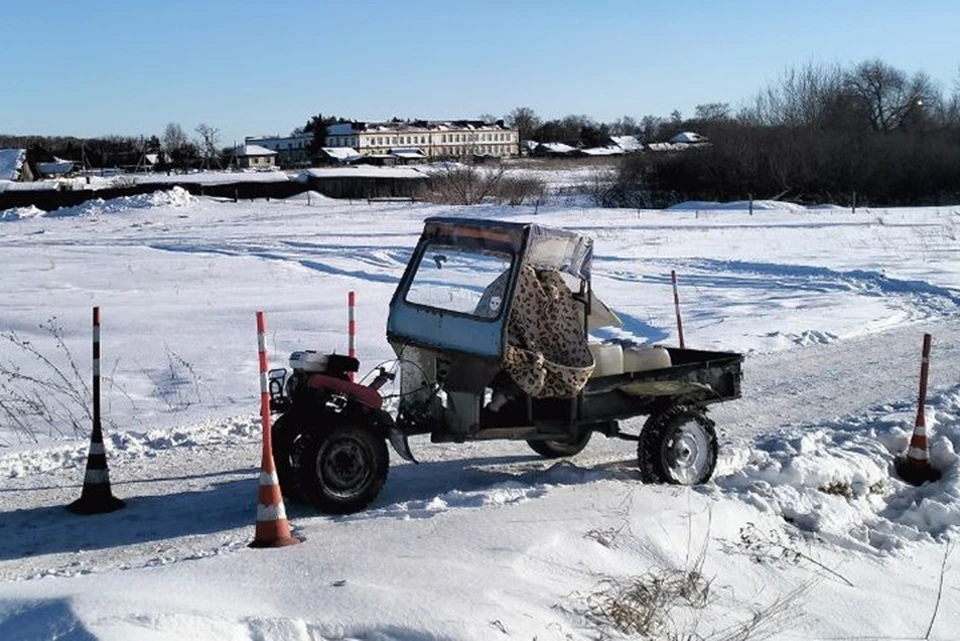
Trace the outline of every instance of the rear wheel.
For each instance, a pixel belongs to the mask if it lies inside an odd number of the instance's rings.
[[[327,513],[346,514],[362,510],[376,498],[386,480],[389,464],[389,456],[385,440],[376,425],[366,424],[340,426],[330,429],[310,431],[304,434],[298,446],[299,485],[309,501],[317,508]]]
[[[546,440],[530,440],[526,441],[530,448],[535,452],[545,458],[557,458],[576,455],[582,451],[590,441],[592,434],[592,430],[584,429],[574,441]]]
[[[656,482],[687,485],[703,484],[710,479],[716,466],[718,447],[714,424],[700,407],[675,406],[648,419],[641,432],[638,447],[638,463],[642,479],[646,482]]]

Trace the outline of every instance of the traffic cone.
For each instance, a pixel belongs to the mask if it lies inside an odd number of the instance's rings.
[[[92,433],[81,497],[66,508],[76,514],[81,514],[85,515],[111,512],[123,508],[126,503],[112,495],[101,427],[98,421],[95,420]]]
[[[926,429],[924,411],[929,365],[929,359],[931,343],[931,334],[924,334],[923,355],[921,369],[919,402],[914,431],[906,454],[895,461],[895,469],[900,478],[911,485],[919,486],[926,482],[938,481],[941,477],[941,472],[933,467],[930,462],[928,440]]]
[[[273,462],[272,454],[264,453],[262,468],[259,482],[258,495],[257,517],[255,539],[249,546],[253,548],[280,547],[301,543],[302,539],[291,536],[279,483]]]
[[[263,431],[262,446],[261,469],[258,492],[257,518],[255,540],[249,545],[254,548],[281,547],[297,544],[303,540],[291,536],[272,452],[272,437],[268,383],[267,355],[265,345],[265,332],[266,328],[264,311],[257,311],[256,315],[258,339],[258,352],[261,396],[260,411],[261,423]]]

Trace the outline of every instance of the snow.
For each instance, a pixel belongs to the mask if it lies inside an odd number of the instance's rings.
[[[75,163],[71,161],[57,159],[56,161],[50,162],[37,162],[37,170],[43,175],[60,175],[68,173],[74,169]]]
[[[7,181],[14,181],[18,180],[21,168],[25,159],[26,151],[22,149],[0,149],[0,182]]]
[[[276,156],[277,152],[260,145],[252,144],[245,144],[237,148],[236,155],[241,157],[260,156]]]
[[[312,168],[305,170],[298,175],[296,180],[306,181],[309,177],[320,178],[365,177],[403,179],[425,179],[425,174],[415,168],[407,167],[384,167],[372,165],[354,165],[346,167]]]
[[[101,305],[105,436],[113,491],[128,507],[110,514],[78,518],[62,508],[79,496],[88,446],[87,421],[78,430],[32,418],[36,440],[0,417],[0,640],[97,639],[445,640],[634,638],[589,614],[602,588],[664,571],[698,569],[710,583],[707,607],[676,605],[662,634],[715,636],[783,598],[784,613],[766,613],[771,639],[924,638],[955,639],[960,614],[960,574],[952,550],[960,531],[960,264],[957,258],[960,207],[850,210],[754,200],[752,216],[746,203],[687,203],[667,211],[607,210],[569,205],[561,199],[538,208],[341,202],[310,192],[285,200],[225,203],[174,190],[46,212],[30,209],[1,211],[0,327],[64,364],[48,323],[53,318],[80,372],[90,372],[90,307]],[[279,550],[250,550],[255,520],[260,444],[254,310],[266,309],[271,366],[282,366],[296,348],[346,350],[346,294],[357,291],[361,374],[393,356],[384,338],[387,304],[428,215],[481,216],[561,226],[595,238],[594,288],[625,322],[621,334],[646,342],[676,344],[670,270],[677,270],[687,345],[745,352],[744,398],[712,409],[722,444],[714,481],[697,488],[645,485],[637,479],[634,444],[596,437],[582,454],[566,460],[542,460],[517,441],[433,445],[426,436],[410,439],[420,466],[391,457],[390,474],[381,496],[364,513],[332,518],[296,504],[286,504],[293,531],[307,541]],[[943,479],[915,489],[892,476],[893,461],[908,445],[916,411],[922,333],[934,335],[926,415],[932,460]],[[49,377],[47,367],[7,340],[0,340],[0,366]],[[578,184],[585,170],[543,173],[552,186]],[[0,378],[0,399],[11,389]]]
[[[695,132],[681,132],[670,138],[669,143],[697,143],[706,142],[706,138],[700,134]]]

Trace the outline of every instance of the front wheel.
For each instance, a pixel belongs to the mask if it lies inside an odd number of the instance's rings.
[[[389,456],[384,438],[374,425],[346,425],[327,430],[311,431],[303,435],[300,449],[299,466],[299,485],[310,502],[319,509],[327,513],[346,514],[360,511],[372,502],[379,493],[386,479],[389,465]]]
[[[573,456],[581,452],[587,445],[591,438],[593,432],[588,429],[584,429],[574,441],[544,440],[527,440],[526,442],[533,451],[545,458],[557,458],[569,456]]]
[[[717,461],[718,447],[714,424],[699,407],[675,406],[648,419],[641,432],[638,447],[638,461],[641,478],[646,482],[656,482],[686,485],[704,484],[712,476]]]

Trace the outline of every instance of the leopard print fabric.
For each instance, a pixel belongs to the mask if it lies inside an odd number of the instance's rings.
[[[537,271],[526,265],[521,268],[507,326],[507,343],[503,360],[503,368],[524,392],[535,398],[555,397],[566,398],[575,396],[585,385],[596,365],[588,346],[584,329],[583,308],[573,299],[571,291],[557,271]]]

